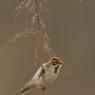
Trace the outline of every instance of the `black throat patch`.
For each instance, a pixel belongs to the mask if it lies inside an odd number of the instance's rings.
[[[56,66],[54,70],[54,73],[57,73],[58,71],[59,66]]]

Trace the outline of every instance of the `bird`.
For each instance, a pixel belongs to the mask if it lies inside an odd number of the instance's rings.
[[[26,91],[27,93],[28,91],[29,90],[33,87],[44,89],[45,89],[45,86],[46,85],[50,84],[57,79],[58,76],[61,68],[61,67],[65,64],[61,61],[62,60],[57,57],[51,57],[53,58],[49,58],[51,59],[47,62],[43,64],[43,70],[41,66],[39,68],[32,78],[27,82],[23,88],[16,92],[16,95],[25,95]],[[44,85],[42,80],[43,78],[43,74],[45,79],[45,85]]]

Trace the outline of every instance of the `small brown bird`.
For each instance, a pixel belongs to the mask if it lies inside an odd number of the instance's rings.
[[[15,94],[18,95],[22,95],[26,93],[27,91],[33,87],[41,88],[45,86],[43,86],[42,77],[42,76],[44,72],[45,79],[45,83],[46,85],[53,82],[57,77],[59,73],[61,66],[62,68],[63,63],[59,58],[55,57],[54,57],[52,58],[51,58],[49,62],[43,64],[43,69],[44,69],[43,71],[41,67],[40,67],[31,80],[25,84],[26,85]]]

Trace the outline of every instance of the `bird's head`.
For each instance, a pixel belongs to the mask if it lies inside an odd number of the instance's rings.
[[[51,57],[51,65],[56,66],[54,67],[58,66],[62,65],[61,66],[65,64],[61,61],[62,60],[57,57],[53,57],[52,59]]]

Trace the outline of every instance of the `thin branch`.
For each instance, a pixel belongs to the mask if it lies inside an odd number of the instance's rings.
[[[38,5],[39,1],[38,3],[38,0],[35,0],[36,9],[37,17],[37,21],[38,35],[38,41],[37,39],[38,43],[38,48],[37,46],[38,50],[38,56],[39,64],[41,64],[42,72],[43,70],[42,77],[42,81],[43,85],[42,90],[43,93],[41,94],[46,95],[46,91],[45,87],[46,89],[45,80],[45,74],[43,64],[44,60],[43,62],[44,58],[43,59],[44,55],[44,51],[43,53],[44,48],[44,44],[43,39],[44,41],[42,33],[44,31],[41,30],[41,26],[40,19],[41,21],[40,16],[39,9],[40,11],[40,9]]]

